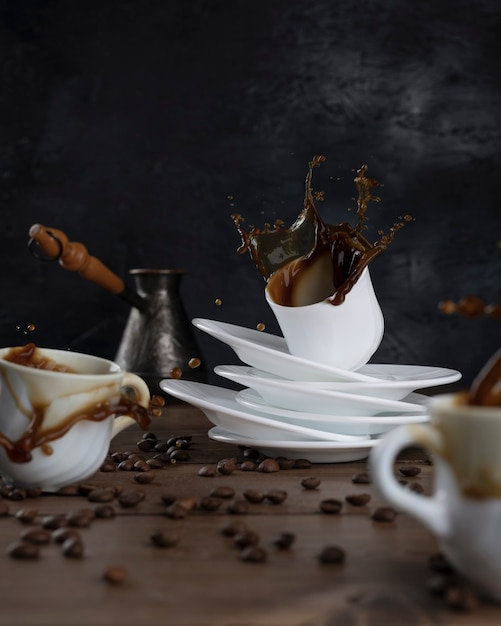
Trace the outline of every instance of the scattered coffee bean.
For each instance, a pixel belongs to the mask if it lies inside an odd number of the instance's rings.
[[[58,490],[55,495],[66,497],[76,497],[81,495],[80,490],[78,485],[68,485],[58,489]]]
[[[48,544],[51,540],[51,534],[49,531],[42,528],[32,528],[24,531],[21,535],[21,540],[25,541],[39,545],[43,545]]]
[[[40,524],[43,528],[54,530],[62,527],[67,526],[67,522],[64,516],[60,515],[50,515],[42,517]]]
[[[163,548],[172,547],[178,543],[180,538],[179,534],[175,531],[161,531],[157,530],[150,535],[150,539],[151,543],[157,547]]]
[[[112,452],[111,457],[116,464],[118,464],[127,459],[128,455],[128,453],[124,452],[120,452],[116,451],[118,452]]]
[[[152,482],[155,478],[155,473],[152,471],[142,471],[141,473],[135,474],[133,478],[136,483],[140,484],[148,484]]]
[[[115,497],[114,489],[107,487],[103,488],[97,488],[88,493],[87,498],[90,502],[101,503],[107,502],[111,502]]]
[[[296,459],[294,463],[294,468],[297,469],[309,469],[312,465],[311,461],[307,459]]]
[[[245,530],[234,535],[233,539],[235,546],[242,549],[249,546],[253,546],[258,544],[260,539],[258,534],[254,532],[249,530]]]
[[[26,490],[19,488],[15,488],[10,490],[9,490],[7,494],[6,495],[7,499],[14,501],[20,501],[25,499],[26,497]]]
[[[227,508],[227,512],[231,514],[242,515],[247,514],[249,509],[248,510],[248,505],[247,501],[243,500],[237,500],[230,502]]]
[[[267,553],[265,549],[258,546],[253,545],[245,548],[241,551],[240,555],[241,561],[256,563],[264,563],[267,559]]]
[[[136,443],[137,446],[140,451],[147,452],[151,450],[155,445],[155,440],[149,439],[142,439]]]
[[[80,538],[74,537],[68,537],[62,544],[62,552],[65,557],[78,559],[84,557],[84,546]]]
[[[53,531],[51,536],[53,541],[59,544],[63,544],[68,538],[80,539],[80,534],[74,528],[68,528],[62,527]]]
[[[87,496],[92,492],[97,489],[97,486],[90,483],[80,483],[78,486],[78,490],[81,495],[86,496]]]
[[[114,565],[106,568],[103,573],[103,577],[106,582],[113,585],[118,585],[122,584],[127,580],[128,576],[128,569],[124,566],[118,565]]]
[[[294,459],[290,459],[283,457],[277,457],[276,460],[281,470],[290,470],[295,468],[295,463],[296,463]]]
[[[17,520],[24,524],[29,524],[33,523],[35,519],[38,515],[38,511],[35,509],[20,509],[16,512],[15,516]]]
[[[135,461],[130,459],[127,459],[122,461],[118,464],[117,469],[120,471],[134,471],[134,467]]]
[[[321,501],[319,505],[320,509],[323,513],[330,514],[338,514],[341,510],[343,505],[341,501],[337,499],[332,498],[328,498]]]
[[[142,491],[129,489],[126,490],[118,496],[118,501],[121,506],[125,508],[131,508],[135,507],[144,499],[145,495]]]
[[[288,495],[286,491],[278,489],[273,489],[265,494],[265,499],[272,504],[282,504],[286,500]]]
[[[417,466],[406,465],[399,467],[399,471],[403,476],[410,477],[415,477],[421,473],[421,468]]]
[[[19,540],[10,544],[7,548],[7,552],[10,557],[17,559],[34,559],[39,557],[39,545],[28,541]]]
[[[171,446],[166,442],[159,442],[154,445],[154,449],[158,452],[167,452]]]
[[[324,564],[339,564],[345,562],[345,552],[340,546],[331,545],[323,548],[323,549],[318,556],[319,561]]]
[[[247,461],[243,461],[240,465],[240,470],[245,472],[246,471],[255,471],[257,468],[257,464],[252,460],[245,460]]]
[[[221,529],[221,533],[225,536],[231,537],[235,535],[240,532],[243,532],[247,530],[247,525],[243,522],[239,520],[231,520]]]
[[[363,506],[367,504],[371,499],[371,495],[367,493],[357,493],[355,494],[349,494],[345,496],[345,500],[350,504],[354,506]]]
[[[135,462],[133,467],[135,471],[140,472],[150,472],[151,468],[146,461],[147,460],[139,460]]]
[[[368,473],[364,472],[360,472],[362,473],[357,473],[353,475],[351,481],[355,484],[371,484],[371,479]]]
[[[321,483],[320,479],[316,477],[308,477],[301,480],[301,484],[305,489],[310,490],[316,489]]]
[[[150,468],[151,469],[160,469],[164,467],[164,465],[163,461],[157,458],[151,458],[146,461],[146,462]]]
[[[169,455],[171,460],[175,460],[177,462],[184,462],[189,460],[190,456],[189,452],[184,449],[180,448],[176,448]]]
[[[263,493],[257,490],[253,489],[248,489],[244,491],[243,495],[246,500],[251,503],[258,503],[263,502],[263,501],[265,497]]]
[[[280,471],[280,467],[276,460],[272,458],[266,458],[257,465],[257,471],[265,473],[272,473]]]
[[[384,507],[380,507],[373,511],[371,518],[376,521],[385,522],[393,522],[396,517],[396,511],[390,507],[386,507],[382,506]]]
[[[216,476],[217,472],[216,466],[206,465],[199,469],[198,474],[200,476],[208,477],[212,477]]]
[[[222,506],[223,499],[210,496],[206,496],[201,498],[200,503],[200,508],[207,511],[213,511],[217,510]]]
[[[116,513],[115,509],[112,505],[108,504],[102,504],[95,507],[94,512],[96,518],[103,519],[110,519],[115,517]]]
[[[117,467],[115,463],[111,461],[105,461],[101,464],[100,468],[100,472],[113,472],[117,470]]]
[[[216,468],[218,472],[224,475],[230,475],[235,471],[239,470],[240,466],[239,461],[235,458],[225,458],[218,461]]]
[[[82,509],[84,510],[70,512],[65,516],[68,526],[82,528],[89,527],[95,515],[93,509]]]
[[[278,538],[274,541],[274,545],[281,550],[288,550],[294,543],[296,538],[294,534],[290,532],[282,532]]]
[[[210,495],[214,497],[223,498],[230,498],[234,497],[235,493],[235,491],[232,487],[228,486],[218,486],[210,492]]]
[[[259,451],[256,450],[252,448],[245,448],[243,451],[243,456],[246,458],[250,458],[254,459],[258,457],[259,457]]]
[[[171,519],[183,519],[187,517],[189,513],[189,509],[187,508],[177,501],[175,501],[167,507],[165,511],[165,515]]]

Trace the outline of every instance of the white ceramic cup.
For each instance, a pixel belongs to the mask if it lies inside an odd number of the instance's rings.
[[[374,291],[368,267],[366,268],[341,305],[334,305],[325,300],[302,306],[286,306],[275,303],[266,289],[265,297],[277,320],[287,344],[290,354],[312,361],[347,370],[354,370],[366,364],[380,345],[384,332],[384,322],[383,315]]]
[[[386,434],[370,455],[370,470],[376,486],[389,503],[420,521],[435,535],[441,550],[455,569],[496,600],[501,601],[501,407],[472,406],[464,404],[464,394],[440,395],[430,401],[431,424],[402,426]],[[431,453],[434,464],[434,491],[432,497],[417,494],[401,485],[395,477],[394,462],[400,451],[409,446],[423,447]]]
[[[31,449],[31,460],[21,462],[11,459],[7,453],[4,445],[0,445],[0,473],[7,484],[22,487],[40,487],[46,491],[54,491],[63,486],[81,481],[89,477],[100,467],[108,452],[110,440],[119,432],[134,422],[132,417],[125,415],[111,415],[100,421],[85,419],[76,422],[62,435],[50,441],[50,432],[68,422],[69,417],[86,413],[108,402],[114,402],[120,399],[122,388],[131,387],[136,391],[137,403],[148,409],[150,394],[146,383],[136,375],[124,371],[114,362],[98,357],[75,352],[42,348],[37,348],[40,354],[70,369],[70,373],[30,367],[5,360],[11,348],[2,348],[0,352],[0,437],[16,442],[24,438],[35,413],[42,416],[40,425],[37,429],[38,434],[49,433],[48,441]]]

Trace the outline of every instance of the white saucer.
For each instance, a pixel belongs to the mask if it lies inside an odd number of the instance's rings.
[[[270,404],[281,408],[318,413],[327,413],[333,416],[340,415],[351,415],[356,416],[375,415],[382,412],[407,413],[424,413],[425,409],[423,404],[414,402],[412,393],[408,395],[401,401],[367,395],[353,394],[321,388],[316,383],[292,381],[264,375],[259,375],[255,369],[244,366],[217,365],[214,370],[217,374],[244,386],[252,388]]]
[[[294,356],[289,353],[285,339],[279,336],[223,322],[199,318],[193,318],[192,323],[199,329],[229,345],[243,362],[267,372],[293,380],[320,381],[370,381],[374,379],[370,375],[324,365]]]
[[[300,384],[302,389],[310,391],[325,390],[340,392],[347,394],[370,396],[392,400],[401,400],[417,389],[441,385],[456,381],[461,375],[456,371],[436,367],[404,366],[388,365],[385,369],[388,374],[392,372],[392,381],[388,379],[368,382],[310,381],[293,381],[276,376],[249,366],[218,366],[221,368],[231,370],[232,375],[239,375],[271,380],[280,383],[284,390]],[[383,371],[384,366],[380,365],[379,370]],[[253,387],[252,383],[246,386]],[[218,371],[224,377],[226,375]]]
[[[210,438],[219,442],[254,448],[263,454],[275,457],[281,456],[292,459],[307,459],[314,463],[333,463],[358,461],[368,457],[372,448],[378,443],[378,439],[371,439],[352,444],[333,442],[303,441],[257,440],[238,435],[219,427],[213,427],[208,433]]]
[[[160,382],[160,388],[164,391],[201,409],[212,423],[239,435],[269,441],[276,439],[301,441],[310,440],[336,441],[351,445],[369,439],[368,435],[362,436],[355,436],[335,433],[274,420],[268,417],[257,414],[237,403],[235,391],[206,384],[182,380],[165,379]]]
[[[399,425],[427,422],[429,421],[429,415],[425,413],[417,415],[408,414],[402,415],[389,413],[372,416],[333,416],[329,414],[311,413],[275,407],[266,402],[257,392],[251,389],[244,389],[237,393],[236,400],[239,404],[259,413],[272,416],[274,420],[284,421],[302,426],[339,433],[357,435],[379,435]],[[423,395],[413,394],[412,398],[416,403],[425,405],[429,398]]]

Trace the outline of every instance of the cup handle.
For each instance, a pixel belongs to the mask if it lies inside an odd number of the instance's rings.
[[[370,471],[379,490],[384,498],[395,507],[408,513],[422,523],[435,535],[441,538],[447,537],[449,533],[449,526],[448,515],[443,496],[435,491],[432,496],[424,496],[403,487],[396,479],[394,469],[394,464],[399,452],[408,447],[416,444],[431,450],[439,450],[443,447],[440,432],[431,426],[427,425],[412,425],[399,427],[387,433],[372,451],[369,460]]]
[[[122,383],[122,387],[133,387],[139,399],[138,403],[147,409],[151,398],[149,389],[144,380],[138,376],[127,371],[124,375]],[[132,417],[125,415],[120,415],[115,417],[113,424],[111,438],[115,437],[120,432],[135,422],[135,421]]]

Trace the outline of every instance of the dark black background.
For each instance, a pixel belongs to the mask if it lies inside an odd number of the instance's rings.
[[[37,327],[30,337],[36,343],[114,356],[130,308],[118,298],[53,264],[38,263],[27,251],[28,229],[36,221],[63,230],[125,279],[133,267],[186,268],[181,289],[188,316],[209,317],[252,327],[263,320],[272,333],[278,330],[262,296],[264,284],[247,255],[236,255],[239,239],[229,215],[237,210],[256,226],[279,217],[291,223],[301,209],[307,163],[315,153],[328,157],[313,181],[326,194],[320,211],[327,222],[349,219],[348,207],[354,207],[354,171],[364,163],[381,183],[381,202],[370,209],[369,238],[376,239],[378,228],[388,229],[399,214],[410,213],[415,218],[370,269],[386,321],[386,333],[375,361],[440,365],[461,369],[466,384],[500,344],[500,323],[487,319],[469,320],[441,315],[437,302],[474,293],[488,301],[499,301],[501,218],[499,184],[501,160],[501,3],[492,1],[410,0],[359,1],[303,0],[4,0],[0,2],[0,139],[1,267],[0,344],[25,343],[28,323]],[[207,369],[220,362],[238,362],[228,347],[196,332]]]

